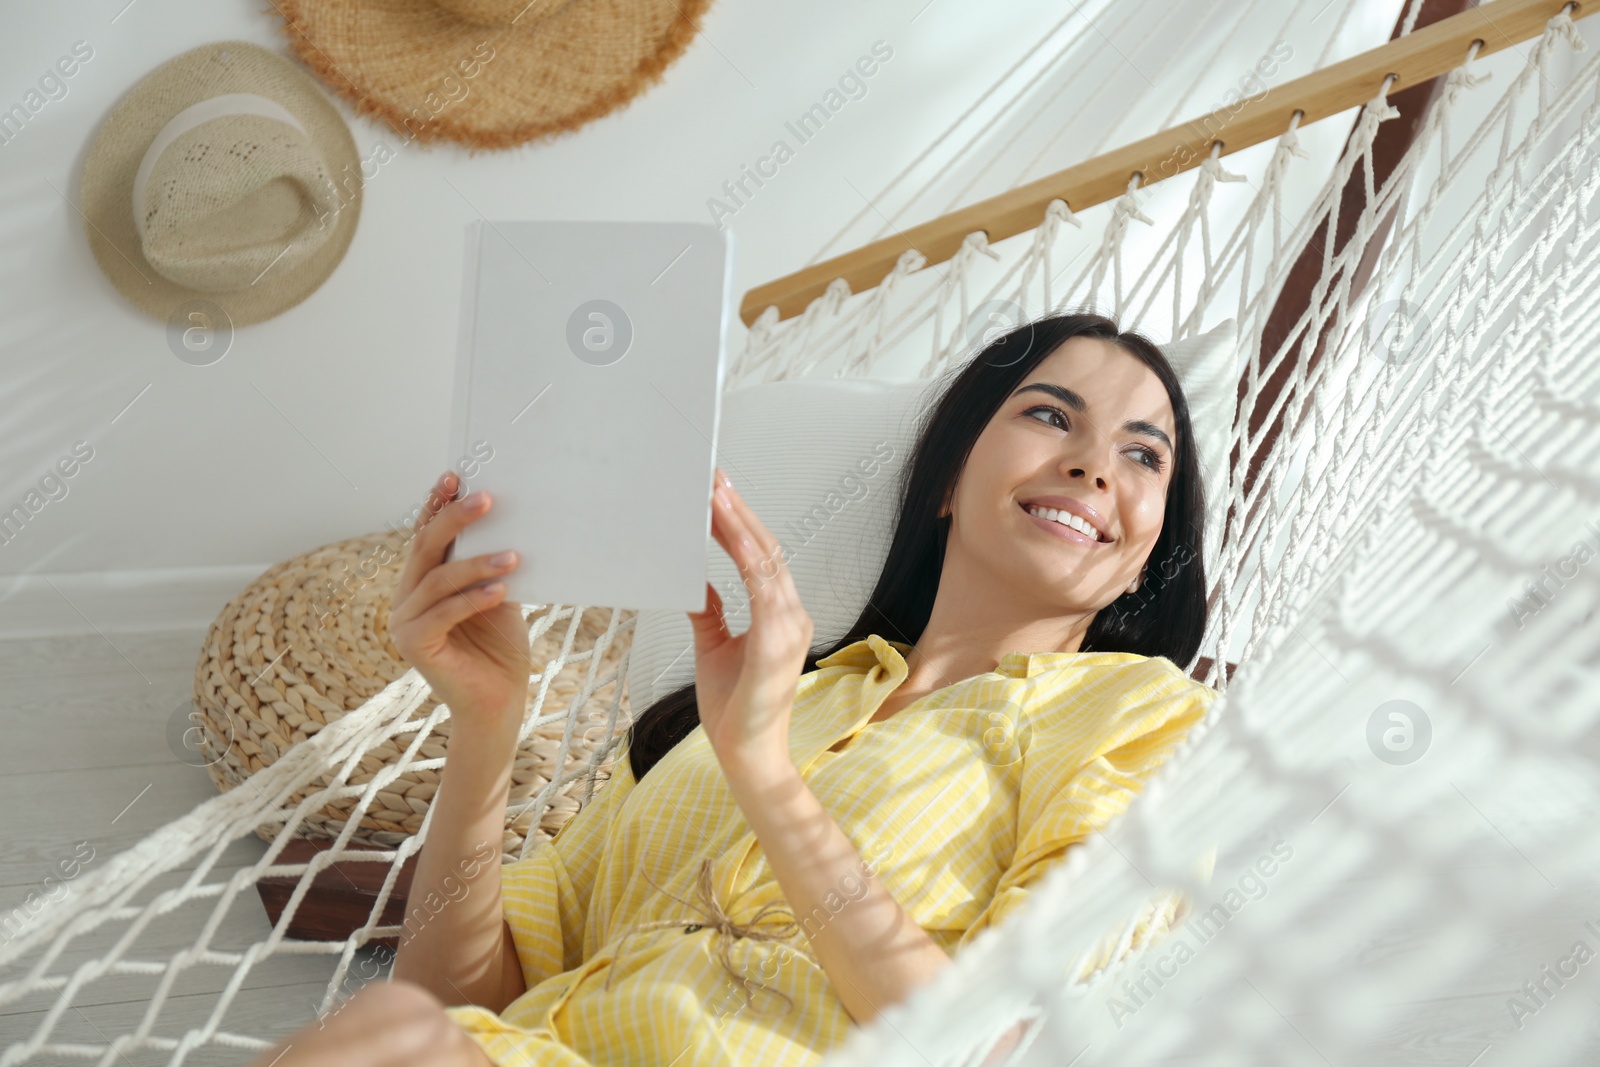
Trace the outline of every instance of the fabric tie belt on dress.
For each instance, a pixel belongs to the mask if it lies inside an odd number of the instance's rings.
[[[686,901],[664,890],[645,874],[646,880],[659,891],[700,914],[697,919],[668,919],[633,924],[624,935],[618,947],[615,959],[621,959],[627,940],[636,933],[664,927],[681,926],[686,934],[708,926],[721,936],[716,938],[718,958],[723,970],[737,983],[767,989],[764,983],[735,972],[730,955],[731,942],[741,938],[759,941],[788,941],[801,931],[793,915],[774,902],[762,906],[745,925],[737,923],[724,910],[716,899],[713,884],[713,859],[705,856],[700,863],[695,884],[695,901]],[[788,918],[763,924],[769,913]],[[610,967],[607,974],[606,985],[608,991],[615,967]],[[787,1002],[791,999],[779,993]]]

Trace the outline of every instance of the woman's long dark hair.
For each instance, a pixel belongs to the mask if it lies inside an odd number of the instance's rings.
[[[1025,323],[1000,336],[968,362],[953,369],[937,403],[920,417],[914,455],[900,476],[900,504],[892,542],[879,580],[857,621],[830,647],[807,656],[802,672],[814,670],[817,661],[872,634],[915,645],[930,618],[941,575],[951,517],[936,518],[976,442],[993,415],[1034,367],[1071,337],[1090,337],[1113,343],[1148,366],[1165,386],[1178,431],[1162,531],[1150,553],[1138,591],[1124,594],[1095,615],[1079,649],[1166,657],[1183,667],[1197,653],[1208,615],[1203,568],[1204,496],[1187,403],[1176,374],[1159,348],[1137,332],[1122,332],[1113,320],[1096,314],[1064,314]],[[628,757],[637,781],[699,724],[695,685],[691,683],[658,700],[634,720],[628,737]]]

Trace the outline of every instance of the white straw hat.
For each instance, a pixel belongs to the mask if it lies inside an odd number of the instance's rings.
[[[360,159],[348,126],[312,77],[288,60],[249,42],[225,41],[201,46],[166,62],[134,86],[111,111],[90,145],[82,180],[81,205],[91,250],[110,281],[140,309],[166,321],[197,298],[215,303],[235,326],[259,322],[295,306],[322,284],[341,260],[353,236],[361,205]]]

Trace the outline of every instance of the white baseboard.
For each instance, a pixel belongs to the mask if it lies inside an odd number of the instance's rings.
[[[207,567],[167,568],[88,572],[38,572],[16,575],[0,575],[0,638],[174,629],[206,629],[231,599],[273,564],[264,563]]]

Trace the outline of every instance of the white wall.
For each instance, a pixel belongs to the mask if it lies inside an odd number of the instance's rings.
[[[1088,2],[1063,32],[1079,42],[1071,90],[1056,97],[1048,79],[1011,115],[980,109],[969,124],[981,138],[929,197],[910,205],[884,186],[1069,10],[1047,0],[776,4],[717,0],[696,40],[660,84],[625,109],[554,142],[475,157],[455,148],[402,147],[391,131],[340,106],[365,157],[383,140],[400,153],[369,182],[358,233],[340,268],[307,302],[266,323],[238,330],[227,357],[209,367],[188,366],[169,351],[164,324],[135,312],[103,278],[89,253],[75,202],[85,146],[107,111],[130,85],[166,59],[204,42],[238,37],[288,52],[271,7],[239,0],[112,0],[11,6],[0,39],[0,109],[15,103],[77,40],[90,43],[95,56],[0,154],[0,508],[10,508],[79,440],[91,443],[95,457],[0,555],[0,633],[203,623],[265,566],[330,541],[378,529],[406,514],[445,466],[463,225],[482,211],[491,217],[708,220],[708,202],[880,39],[895,49],[860,99],[851,102],[729,221],[738,243],[737,293],[885,231],[1003,189],[1044,148],[1028,179],[1086,157],[1093,142],[1118,143],[1212,108],[1278,36],[1297,42],[1289,76],[1310,69],[1345,5],[1316,17],[1321,1],[1294,15],[1272,4],[1237,26],[1237,4],[1180,0],[1149,6],[1167,17],[1118,22],[1133,6]],[[1337,56],[1385,39],[1399,0],[1355,0]],[[938,154],[917,172],[925,180],[942,164]],[[846,239],[831,241],[857,215],[864,216]],[[1039,129],[1069,133],[1049,143]]]

